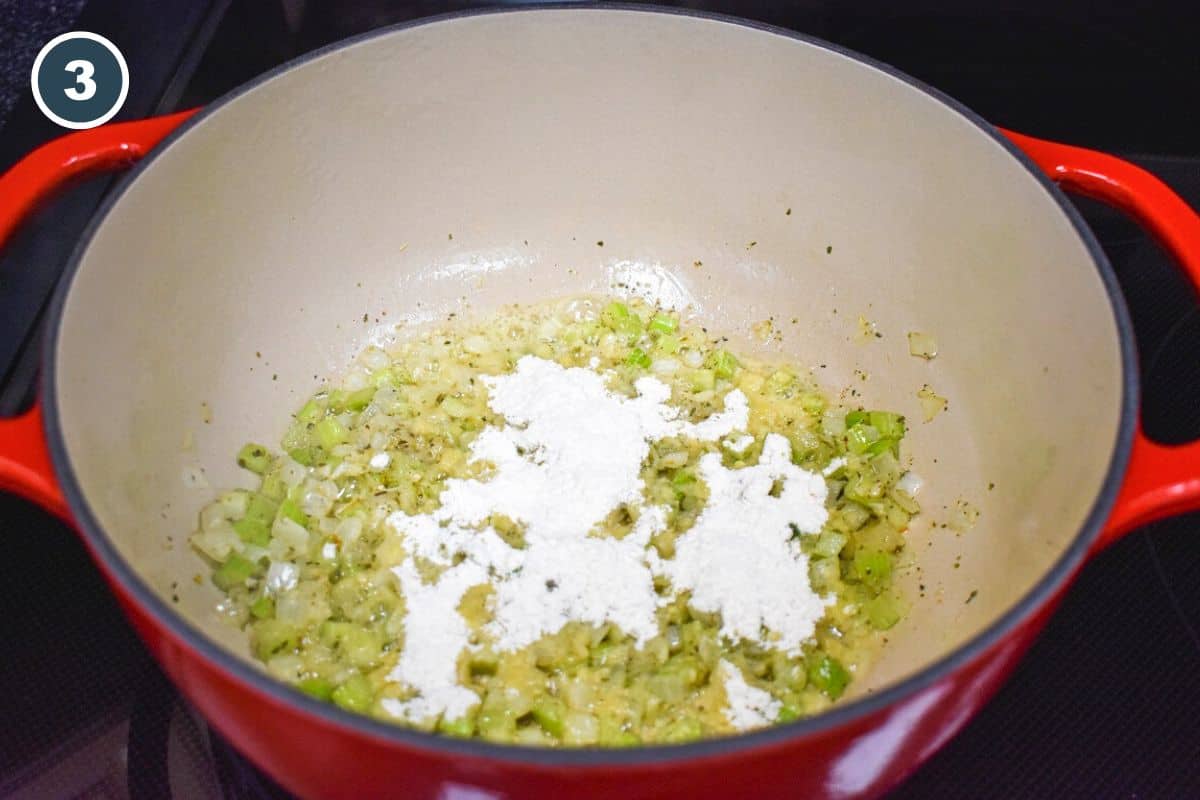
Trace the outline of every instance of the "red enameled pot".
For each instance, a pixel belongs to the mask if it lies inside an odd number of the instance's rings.
[[[1115,157],[998,130],[954,102],[893,69],[819,41],[753,23],[664,9],[603,6],[469,13],[388,29],[315,53],[263,77],[205,109],[70,134],[37,149],[0,178],[0,241],[44,198],[78,176],[134,167],[80,242],[51,314],[39,406],[0,425],[0,484],[73,522],[144,642],[183,692],[226,738],[282,784],[303,797],[840,797],[877,795],[906,776],[964,725],[1011,672],[1088,556],[1140,524],[1200,507],[1200,444],[1164,447],[1141,434],[1133,334],[1109,264],[1058,186],[1118,206],[1145,226],[1200,286],[1200,218],[1155,177]],[[926,384],[950,399],[949,411],[913,428],[905,447],[925,482],[923,520],[941,522],[960,498],[982,510],[977,525],[961,535],[921,522],[907,534],[921,573],[902,578],[914,602],[874,668],[832,712],[751,734],[685,745],[614,750],[538,750],[434,737],[349,714],[273,681],[249,658],[243,638],[214,618],[215,589],[191,580],[205,569],[185,543],[208,493],[179,477],[202,467],[212,487],[243,482],[232,462],[239,443],[283,431],[290,411],[360,346],[447,311],[605,289],[618,284],[691,306],[745,349],[817,365],[831,389],[855,383],[866,402],[920,417],[916,391]],[[932,332],[942,350],[931,363],[908,356],[905,332]],[[797,318],[767,344],[749,335],[752,323]],[[854,332],[862,315],[884,335],[865,343]]]

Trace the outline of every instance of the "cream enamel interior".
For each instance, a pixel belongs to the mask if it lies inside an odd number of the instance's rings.
[[[293,409],[365,343],[446,313],[606,288],[629,279],[691,302],[711,327],[740,336],[742,349],[775,352],[814,367],[829,389],[858,388],[865,404],[905,411],[913,422],[906,449],[926,483],[923,520],[910,534],[919,567],[904,578],[913,607],[860,692],[912,673],[979,632],[1031,588],[1076,536],[1104,480],[1118,428],[1122,379],[1117,330],[1107,295],[1086,248],[1057,204],[1012,156],[961,115],[895,77],[815,45],[755,29],[683,15],[595,9],[537,11],[458,18],[382,35],[309,61],[245,92],[170,144],[121,196],[87,247],[66,301],[53,378],[68,455],[94,516],[143,578],[205,632],[245,656],[244,636],[219,624],[211,612],[215,591],[192,581],[207,571],[185,542],[210,491],[184,488],[184,469],[201,466],[213,488],[247,484],[232,456],[247,439],[277,442]],[[960,497],[983,510],[977,527],[963,535],[934,527]],[[915,392],[926,383],[950,399],[950,411],[923,425]],[[905,333],[914,329],[935,334],[942,350],[932,363],[908,356]],[[749,337],[750,324],[774,315],[782,339],[766,346]],[[875,323],[883,338],[864,342],[857,333],[860,314]]]

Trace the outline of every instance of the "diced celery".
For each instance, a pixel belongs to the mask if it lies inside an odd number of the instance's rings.
[[[268,525],[274,520],[278,505],[275,501],[261,493],[256,492],[251,494],[248,501],[245,518],[262,522]]]
[[[468,715],[453,720],[449,720],[445,718],[441,719],[438,724],[438,731],[446,735],[458,738],[468,738],[473,735],[475,728],[474,720]]]
[[[673,335],[660,335],[655,343],[655,350],[669,356],[675,354],[679,351],[681,344],[679,338]]]
[[[334,688],[333,684],[328,680],[321,678],[309,678],[298,682],[297,688],[315,698],[325,701],[329,700]]]
[[[887,630],[894,626],[901,618],[903,614],[903,608],[899,599],[888,593],[883,593],[866,603],[866,611],[868,620],[873,627],[879,630]]]
[[[663,314],[656,314],[649,322],[648,327],[651,332],[655,334],[672,334],[678,329],[678,322],[673,318]]]
[[[825,530],[818,537],[813,547],[813,553],[819,557],[826,558],[836,557],[840,553],[847,543],[848,539],[846,535],[829,530]]]
[[[349,434],[345,427],[333,417],[327,417],[316,424],[314,432],[321,447],[328,451],[337,445],[347,440]]]
[[[846,413],[845,418],[845,426],[847,429],[869,422],[869,412],[862,410],[855,410]]]
[[[375,665],[382,656],[382,637],[376,632],[352,623],[327,621],[321,624],[319,631],[320,641],[327,647],[344,655],[349,662],[356,667],[367,668]]]
[[[291,624],[282,622],[276,619],[267,619],[254,623],[252,630],[252,641],[257,656],[264,661],[275,655],[295,650],[299,645],[302,638],[302,632]]]
[[[228,558],[213,574],[212,579],[214,584],[223,591],[227,591],[237,585],[244,584],[257,570],[257,564],[231,551]]]
[[[697,369],[690,370],[687,374],[692,392],[700,392],[713,389],[715,386],[715,381],[716,375],[714,370],[708,369]]]
[[[323,459],[323,453],[320,448],[307,446],[290,449],[288,452],[289,457],[298,463],[304,466],[309,467],[319,464]]]
[[[232,527],[242,541],[261,547],[266,547],[270,541],[270,529],[268,525],[260,520],[247,517],[232,522]]]
[[[543,698],[534,704],[531,711],[532,716],[543,729],[557,738],[562,738],[564,731],[564,715],[566,710],[561,702],[548,698]]]
[[[614,301],[606,306],[601,313],[601,322],[615,333],[624,337],[628,341],[633,341],[641,334],[643,327],[641,318],[624,304]]]
[[[853,561],[856,574],[863,583],[877,590],[888,584],[892,571],[892,559],[891,555],[883,551],[860,547],[855,552]]]
[[[841,663],[821,651],[817,651],[814,658],[810,661],[808,668],[809,681],[832,700],[839,699],[850,679],[850,675]]]
[[[278,509],[278,516],[282,516],[291,520],[303,526],[307,526],[309,522],[308,515],[304,513],[297,503],[290,498],[283,500]]]
[[[872,425],[859,423],[849,427],[847,433],[847,446],[850,452],[856,454],[863,454],[869,446],[880,440],[879,432]]]
[[[316,399],[310,399],[299,411],[295,417],[302,422],[310,422],[314,423],[321,419],[324,413],[323,408]]]
[[[279,501],[287,494],[287,487],[282,478],[277,472],[273,471],[267,473],[263,478],[262,483],[259,489],[259,493],[273,500]]]
[[[335,390],[329,397],[329,408],[335,412],[350,411],[360,412],[369,405],[374,396],[377,387],[372,385],[353,391]]]
[[[801,716],[801,712],[799,708],[794,705],[788,704],[784,704],[781,708],[776,718],[776,722],[781,724],[793,721],[797,719]]]
[[[682,743],[700,738],[703,734],[703,728],[701,723],[697,718],[687,717],[672,724],[663,734],[663,741],[669,743]]]
[[[902,439],[906,431],[904,416],[895,413],[883,411],[870,411],[869,416],[869,423],[879,431],[882,438]]]
[[[675,487],[681,487],[695,482],[696,478],[695,473],[687,469],[677,469],[673,475],[671,482]]]
[[[639,348],[633,348],[626,359],[627,364],[645,369],[647,369],[652,365],[652,360],[649,355]]]
[[[253,616],[258,619],[266,619],[274,616],[275,608],[275,600],[269,595],[264,594],[257,599],[250,607],[250,611]]]
[[[826,405],[826,401],[820,394],[814,393],[804,393],[799,396],[798,400],[801,408],[807,413],[814,416],[820,415],[825,411]]]
[[[885,453],[899,454],[899,439],[885,437],[873,442],[864,449],[863,454],[870,456],[874,456]],[[862,427],[870,427],[868,426],[859,426]]]
[[[330,699],[336,704],[344,709],[361,713],[369,710],[373,700],[373,693],[369,681],[362,675],[356,673],[349,678],[332,691]]]
[[[732,354],[725,350],[717,350],[709,357],[709,365],[713,370],[717,378],[728,379],[733,376],[739,364],[736,358]]]
[[[261,475],[270,467],[271,457],[267,448],[262,445],[247,442],[239,451],[236,458],[237,464],[241,467]]]

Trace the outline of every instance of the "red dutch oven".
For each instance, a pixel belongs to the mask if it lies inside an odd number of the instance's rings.
[[[1161,446],[1140,433],[1133,334],[1109,264],[1059,186],[1115,205],[1142,223],[1200,285],[1200,219],[1157,178],[1117,158],[996,129],[953,101],[886,66],[803,35],[737,20],[642,7],[557,8],[448,16],[374,33],[301,58],[202,110],[73,133],[37,149],[0,179],[0,239],[41,200],[78,176],[134,167],[81,240],[52,312],[38,407],[0,425],[0,484],[73,522],[140,636],[176,684],[222,734],[284,786],[305,797],[840,797],[877,795],[903,778],[960,729],[1007,677],[1089,555],[1138,525],[1200,507],[1200,445]],[[920,416],[916,392],[925,385],[951,400],[948,411],[913,429],[906,447],[925,483],[922,520],[907,534],[918,568],[900,579],[913,603],[872,671],[830,713],[748,734],[672,747],[542,750],[441,738],[349,714],[273,681],[249,658],[244,637],[215,618],[215,589],[193,578],[205,569],[185,542],[211,489],[243,482],[232,461],[239,443],[284,430],[290,410],[365,343],[444,312],[607,288],[615,282],[686,300],[711,324],[742,338],[737,346],[816,365],[831,388],[854,383],[866,401]],[[933,362],[908,357],[904,332],[933,333],[942,350]],[[961,499],[980,508],[978,523],[962,534],[941,527]],[[752,323],[791,320],[769,344],[748,336]],[[862,315],[884,336],[865,342],[854,332]]]

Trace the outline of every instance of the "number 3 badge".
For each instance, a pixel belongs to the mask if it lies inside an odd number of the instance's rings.
[[[48,118],[60,126],[73,129],[86,129],[101,125],[116,115],[124,104],[129,88],[129,71],[124,57],[114,44],[100,35],[83,31],[74,31],[55,37],[42,48],[34,62],[31,77],[32,92],[37,105]]]

